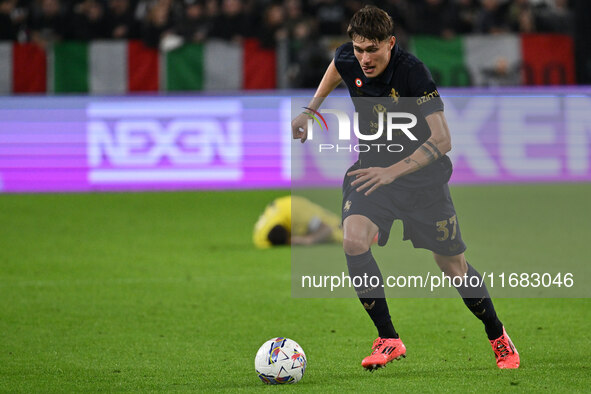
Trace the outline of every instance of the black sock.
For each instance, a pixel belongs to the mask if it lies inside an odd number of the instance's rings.
[[[503,326],[496,314],[496,312],[486,286],[480,274],[469,264],[467,264],[468,268],[467,275],[467,282],[462,286],[456,288],[462,297],[464,302],[470,311],[479,319],[484,323],[485,330],[490,341],[500,337],[503,333],[502,328]],[[471,277],[476,277],[478,282],[474,279],[470,281]],[[476,283],[482,283],[482,286],[477,286]],[[470,286],[470,283],[474,284],[476,286]]]
[[[388,319],[387,322],[380,324],[376,324],[376,327],[378,331],[378,336],[382,338],[399,338],[399,336],[395,329],[391,320],[392,319]]]
[[[378,335],[383,338],[397,338],[399,337],[395,330],[391,320],[384,292],[382,275],[370,249],[368,251],[362,254],[354,256],[346,255],[347,263],[350,277],[355,287],[358,297],[378,330]],[[376,280],[370,281],[372,277],[380,279]],[[371,284],[376,285],[372,288]],[[353,279],[358,276],[358,279]]]

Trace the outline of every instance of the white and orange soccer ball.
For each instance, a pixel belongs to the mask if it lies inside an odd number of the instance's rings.
[[[255,358],[255,369],[260,379],[267,384],[289,384],[296,383],[303,377],[307,363],[306,355],[300,345],[291,339],[282,337],[277,337],[269,340],[260,347]]]

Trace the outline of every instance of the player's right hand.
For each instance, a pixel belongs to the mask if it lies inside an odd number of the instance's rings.
[[[308,132],[307,129],[308,119],[308,115],[304,113],[300,113],[297,117],[293,119],[291,126],[292,126],[292,133],[293,139],[300,139],[301,143],[303,143],[306,141]]]

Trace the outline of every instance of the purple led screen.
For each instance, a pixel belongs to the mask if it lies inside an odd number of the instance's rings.
[[[290,93],[301,97],[312,92],[281,92],[276,96],[251,96],[113,97],[0,97],[0,192],[45,192],[111,190],[234,189],[247,188],[289,188],[292,181],[299,186],[339,186],[345,169],[355,160],[354,152],[343,162],[335,163],[315,154],[311,145],[292,141],[290,134],[292,107]],[[457,184],[531,182],[586,182],[591,180],[591,89],[535,89],[530,90],[444,90],[445,111],[452,136],[454,171],[452,181]]]
[[[122,190],[228,189],[239,188],[264,188],[289,187],[289,149],[286,155],[282,150],[278,101],[273,97],[254,98],[250,97],[169,97],[85,98],[0,98],[0,190],[7,192]]]
[[[580,96],[532,95],[530,96],[499,96],[447,97],[445,111],[452,137],[452,151],[450,155],[454,164],[453,182],[462,184],[478,183],[555,182],[591,181],[591,97]]]

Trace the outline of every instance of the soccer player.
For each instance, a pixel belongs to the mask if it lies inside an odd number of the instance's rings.
[[[493,349],[498,368],[518,368],[520,361],[519,356],[496,312],[486,286],[469,287],[471,277],[482,278],[477,270],[467,262],[464,253],[466,247],[461,237],[459,224],[448,187],[453,165],[446,154],[451,150],[451,138],[443,111],[443,103],[429,72],[422,62],[396,45],[391,17],[384,11],[374,6],[366,6],[353,16],[347,30],[352,41],[339,46],[307,109],[292,121],[293,138],[306,142],[309,112],[318,110],[324,98],[344,80],[358,112],[357,100],[379,97],[390,97],[395,103],[411,96],[421,112],[424,127],[417,132],[417,141],[407,152],[393,153],[373,148],[359,154],[359,159],[347,172],[343,182],[343,208],[344,248],[350,277],[367,275],[378,277],[383,285],[382,276],[370,249],[373,238],[378,234],[378,244],[383,247],[387,242],[392,223],[396,219],[402,220],[404,227],[404,240],[411,240],[415,248],[424,248],[432,251],[436,263],[447,277],[460,279],[457,289],[468,309],[484,323],[484,328]],[[385,366],[388,362],[405,356],[406,349],[393,325],[382,285],[376,287],[357,287],[355,292],[378,330],[378,338],[374,341],[371,354],[362,361],[362,367],[372,370]],[[372,142],[387,142],[383,133],[381,139]],[[370,134],[371,130],[362,131],[360,122],[360,133]]]
[[[343,233],[341,226],[341,220],[338,216],[305,198],[298,196],[286,196],[277,199],[267,206],[255,225],[253,233],[253,241],[256,247],[263,249],[273,246],[290,244],[295,245],[308,245],[333,242],[342,243]],[[292,206],[297,215],[292,216]]]

